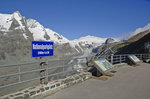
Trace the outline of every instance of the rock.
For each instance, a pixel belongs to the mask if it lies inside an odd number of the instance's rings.
[[[30,99],[30,98],[29,94],[24,94],[24,99]]]
[[[105,44],[109,44],[114,42],[114,39],[110,38],[108,38],[105,42]]]

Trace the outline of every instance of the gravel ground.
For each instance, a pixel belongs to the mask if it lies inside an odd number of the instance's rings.
[[[109,77],[108,80],[105,81],[101,80],[91,79],[62,90],[50,96],[45,98],[46,99],[150,99],[150,64],[142,63],[141,65],[136,67],[128,66],[124,66],[117,69],[117,71],[113,77]]]

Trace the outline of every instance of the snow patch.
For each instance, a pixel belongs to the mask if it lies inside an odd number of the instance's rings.
[[[107,38],[103,38],[87,35],[89,36],[82,37],[78,39],[74,39],[76,40],[70,41],[77,44],[78,43],[79,45],[79,43],[83,46],[85,46],[89,44],[90,45],[94,45],[95,47],[100,45],[104,43],[105,42]]]
[[[45,32],[44,27],[38,22],[37,21],[32,19],[28,19],[27,22],[27,24],[28,28],[33,35],[35,41],[36,40],[41,40],[48,41],[44,38]]]
[[[6,14],[0,14],[0,30],[3,31],[8,31],[12,23],[12,15]]]
[[[49,36],[50,36],[50,40],[60,44],[68,43],[70,41],[68,39],[57,33],[52,30],[51,30],[47,28],[46,27],[46,31]]]
[[[81,47],[82,45],[83,47],[93,45],[91,46],[95,47],[99,46],[105,42],[107,38],[103,38],[87,35],[89,36],[82,37],[78,39],[73,40],[69,42],[71,47],[75,49],[76,49],[77,52],[81,52],[78,50],[80,49],[83,53],[84,51],[86,50]],[[76,47],[77,45],[79,49],[78,49]]]
[[[20,29],[25,30],[25,26],[23,25],[21,21],[23,18],[19,12],[17,11],[12,14],[0,14],[0,30],[3,31],[9,31],[9,27],[10,28],[13,21],[14,18],[19,24],[19,27],[14,28],[16,29]]]
[[[28,18],[27,23],[28,28],[33,35],[35,41],[36,40],[40,40],[49,41],[53,41],[58,44],[62,44],[67,43],[70,41],[68,39],[57,33],[50,29],[46,28],[43,27],[40,23],[35,20],[31,19],[29,19]],[[49,39],[47,39],[46,40],[45,35],[48,36]]]
[[[6,33],[3,34],[4,36],[8,34]]]
[[[27,41],[28,37],[24,32],[23,34],[24,37]]]

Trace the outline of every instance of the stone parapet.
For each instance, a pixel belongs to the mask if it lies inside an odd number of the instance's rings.
[[[2,97],[0,99],[42,99],[47,96],[52,94],[64,88],[71,86],[75,84],[86,80],[90,78],[91,78],[92,74],[91,76],[91,73],[87,72],[80,72],[82,73],[77,73],[73,75],[66,77],[67,78],[57,80],[50,82],[46,85],[40,85],[36,87],[31,87],[18,92],[13,93]]]

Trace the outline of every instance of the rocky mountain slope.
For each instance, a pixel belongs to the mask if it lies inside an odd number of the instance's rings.
[[[111,39],[113,38],[108,38],[105,42],[105,44],[101,44],[103,45],[97,47],[92,50],[94,56],[98,58],[99,57],[104,57],[108,55],[112,54],[112,50],[111,49],[115,46],[121,43],[117,41],[119,40]]]
[[[0,58],[0,63],[2,64],[8,62],[6,63],[11,63],[11,62],[15,63],[18,61],[31,61],[36,59],[31,58],[31,48],[30,48],[32,39],[33,40],[44,41],[54,41],[55,45],[55,56],[53,57],[59,58],[64,56],[75,55],[83,54],[85,50],[90,50],[95,47],[104,43],[106,39],[104,38],[100,38],[92,36],[82,37],[82,38],[71,41],[59,34],[50,29],[46,28],[43,26],[37,21],[33,19],[27,19],[23,16],[17,11],[12,14],[0,14]]]
[[[124,54],[129,53],[127,54],[136,53],[145,53],[144,48],[145,43],[150,41],[150,30],[146,30],[146,31],[141,32],[135,35],[128,40],[124,42],[113,47],[113,49],[116,53],[117,54]]]
[[[133,32],[135,35],[134,35],[127,40],[128,41],[120,42],[116,42],[106,43],[102,45],[97,47],[98,48],[93,49],[93,53],[95,53],[95,57],[105,57],[107,55],[111,55],[112,53],[115,54],[130,54],[141,53],[145,53],[144,47],[145,43],[150,41],[150,27],[149,29],[147,28],[149,30],[145,30],[145,28],[143,29],[144,31],[137,33],[136,34],[134,33],[138,31],[137,30]],[[111,40],[109,39],[107,39],[106,42]],[[112,38],[111,41],[114,41]]]

